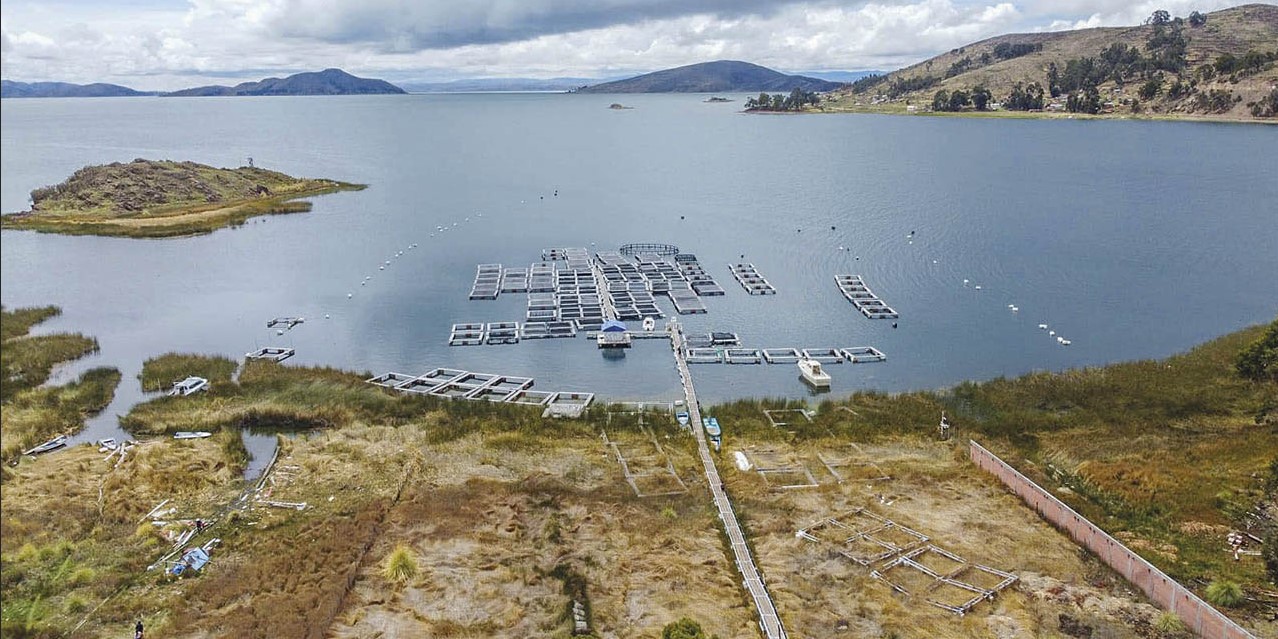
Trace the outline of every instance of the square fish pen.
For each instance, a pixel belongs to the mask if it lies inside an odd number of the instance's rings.
[[[801,351],[804,358],[827,364],[842,363],[846,361],[844,354],[837,349],[829,348],[808,348]]]
[[[461,323],[453,325],[451,331],[449,339],[449,346],[471,346],[483,344],[485,336],[484,324],[480,323]]]
[[[289,358],[295,354],[295,350],[291,348],[265,347],[249,353],[245,355],[246,359],[255,360],[264,360],[280,362]]]
[[[689,348],[686,359],[689,364],[715,364],[723,362],[722,352],[718,349],[712,348]]]
[[[490,345],[503,344],[518,344],[520,337],[520,328],[518,322],[495,322],[487,324],[486,333],[486,343]]]
[[[774,364],[797,363],[801,356],[800,352],[796,349],[792,348],[764,348],[762,352],[763,357],[767,363]]]
[[[873,363],[886,361],[886,355],[880,351],[873,347],[864,346],[860,347],[845,348],[840,351],[849,362],[854,363]]]
[[[759,350],[754,349],[742,348],[729,348],[724,351],[724,361],[728,364],[759,364],[763,361]]]

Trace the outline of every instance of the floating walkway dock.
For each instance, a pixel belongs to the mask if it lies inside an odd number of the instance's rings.
[[[265,347],[245,354],[245,358],[249,360],[263,360],[281,362],[291,357],[295,354],[295,349],[289,348]]]
[[[733,276],[743,288],[751,295],[775,295],[777,291],[757,270],[752,263],[738,263],[729,265]]]
[[[697,441],[699,454],[713,499],[735,560],[735,564],[743,579],[743,584],[756,608],[761,629],[766,639],[787,639],[787,635],[769,593],[753,560],[751,552],[727,494],[708,447],[704,429],[693,427],[692,431]],[[671,334],[671,344],[685,394],[685,401],[689,411],[691,424],[702,424],[699,404],[686,359],[681,327],[676,326]]]
[[[869,319],[895,319],[899,317],[898,313],[877,297],[865,284],[860,275],[842,274],[834,276],[836,283],[842,295]]]
[[[480,373],[458,369],[436,368],[424,374],[415,376],[401,373],[390,372],[368,379],[368,383],[401,393],[438,397],[442,398],[511,403],[547,407],[542,416],[559,417],[579,417],[593,401],[595,394],[578,392],[547,392],[530,390],[534,383],[534,378]]]
[[[885,354],[873,347],[866,346],[846,348],[772,348],[758,349],[734,347],[693,346],[692,336],[683,336],[686,352],[685,357],[688,364],[762,364],[793,364],[802,359],[810,359],[827,364],[884,362],[887,358]]]

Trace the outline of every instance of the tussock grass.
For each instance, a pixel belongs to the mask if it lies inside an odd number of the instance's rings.
[[[0,345],[0,368],[4,372],[0,382],[0,419],[4,420],[0,434],[0,460],[8,461],[23,450],[60,433],[70,433],[82,427],[84,418],[100,411],[110,403],[121,374],[113,368],[96,368],[86,371],[75,381],[63,386],[43,387],[55,365],[78,358],[98,349],[96,340],[77,334],[27,335],[33,326],[62,312],[55,306],[12,310],[2,309],[0,317],[4,338]]]
[[[407,584],[417,577],[419,573],[417,558],[410,548],[403,544],[398,544],[384,560],[382,575],[387,581],[396,586],[402,586]]]
[[[168,390],[172,384],[189,376],[202,377],[209,380],[211,384],[229,382],[237,367],[237,362],[223,356],[168,353],[144,361],[139,378],[144,391]]]

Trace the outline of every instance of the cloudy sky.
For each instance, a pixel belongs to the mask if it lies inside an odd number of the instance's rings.
[[[1178,15],[1221,8],[1243,0],[1024,0],[1006,3],[995,0],[605,0],[5,0],[0,6],[2,77],[14,80],[104,81],[157,90],[334,67],[394,81],[432,81],[474,77],[610,77],[717,59],[741,59],[788,71],[894,69],[978,39],[1002,33],[1135,24],[1159,7]]]

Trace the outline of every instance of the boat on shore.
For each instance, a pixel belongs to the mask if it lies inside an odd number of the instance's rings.
[[[59,435],[51,439],[22,453],[24,455],[35,455],[51,451],[66,446],[67,440],[67,436],[63,435]]]
[[[829,388],[831,384],[831,376],[825,372],[819,361],[805,358],[799,360],[796,364],[804,381],[817,388]]]
[[[173,438],[177,440],[194,439],[207,438],[212,436],[212,433],[204,431],[182,431],[174,434]]]

